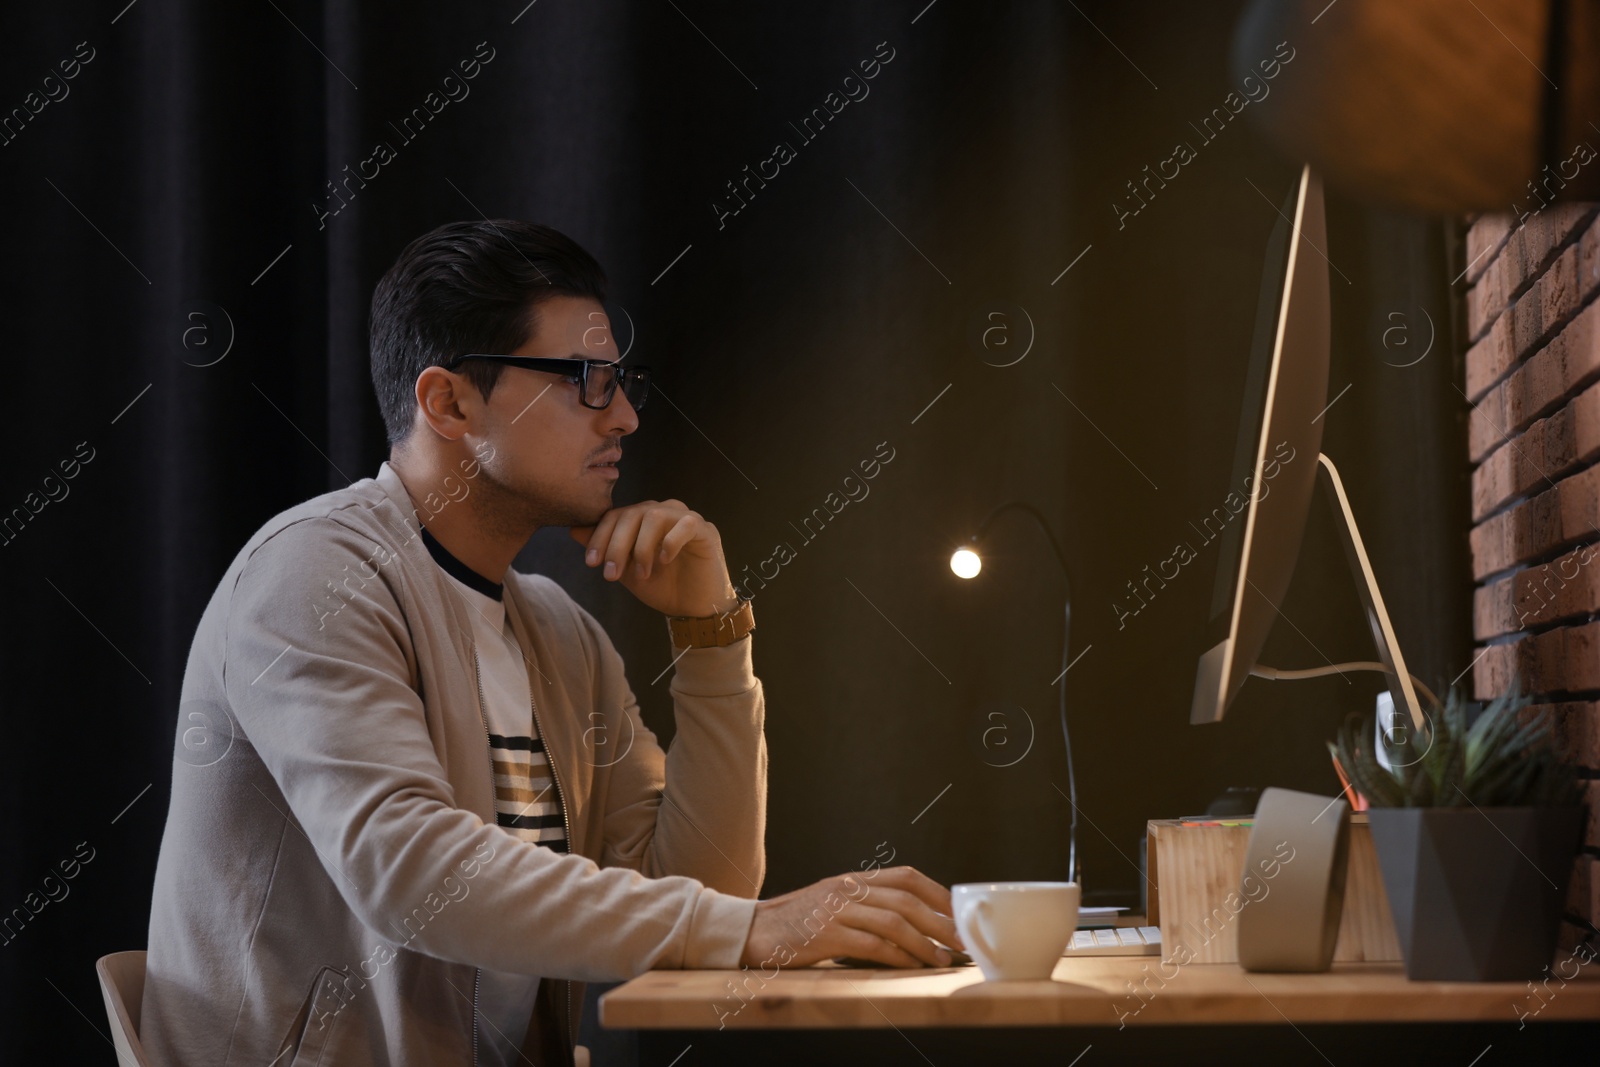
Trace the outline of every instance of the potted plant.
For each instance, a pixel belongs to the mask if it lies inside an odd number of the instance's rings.
[[[1348,718],[1330,749],[1351,786],[1366,798],[1372,836],[1409,978],[1440,980],[1520,980],[1538,977],[1553,955],[1570,870],[1582,838],[1585,813],[1579,776],[1560,756],[1547,710],[1529,711],[1515,681],[1469,725],[1466,704],[1453,689],[1423,736],[1391,738],[1376,731],[1373,716]],[[1385,761],[1374,751],[1381,737]]]

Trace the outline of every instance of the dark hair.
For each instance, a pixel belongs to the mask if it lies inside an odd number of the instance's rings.
[[[391,448],[408,437],[416,415],[415,381],[423,370],[469,352],[507,353],[525,343],[537,331],[537,306],[558,293],[604,301],[608,279],[597,261],[572,239],[549,227],[521,220],[500,219],[446,223],[409,243],[375,287],[370,316],[371,375]],[[487,401],[505,365],[486,361],[467,361],[458,368]]]

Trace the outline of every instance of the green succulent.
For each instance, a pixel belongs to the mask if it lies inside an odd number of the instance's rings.
[[[1570,807],[1582,802],[1582,786],[1574,768],[1560,757],[1549,708],[1525,711],[1531,703],[1514,680],[1509,689],[1493,700],[1469,728],[1466,722],[1466,701],[1452,688],[1442,709],[1430,721],[1431,730],[1408,743],[1382,742],[1393,770],[1381,766],[1374,752],[1375,715],[1349,715],[1329,748],[1355,789],[1374,807]],[[1415,757],[1420,744],[1424,755]]]

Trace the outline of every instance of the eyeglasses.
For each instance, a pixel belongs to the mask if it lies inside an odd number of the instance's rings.
[[[447,369],[454,369],[462,360],[473,359],[486,360],[556,374],[579,385],[579,400],[584,407],[603,410],[610,405],[619,383],[626,398],[635,411],[641,410],[647,397],[652,372],[646,366],[622,367],[613,361],[552,357],[532,357],[490,354],[464,354],[440,365]]]

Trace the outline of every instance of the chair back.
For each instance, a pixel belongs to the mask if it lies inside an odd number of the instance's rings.
[[[146,950],[136,950],[113,953],[98,959],[96,966],[120,1067],[151,1067],[142,1049],[138,1036],[146,962]],[[577,1067],[589,1067],[589,1050],[581,1045],[574,1050]]]
[[[120,1067],[151,1067],[142,1050],[138,1035],[143,991],[145,980],[146,953],[143,949],[109,954],[97,960],[96,969],[104,999]]]

